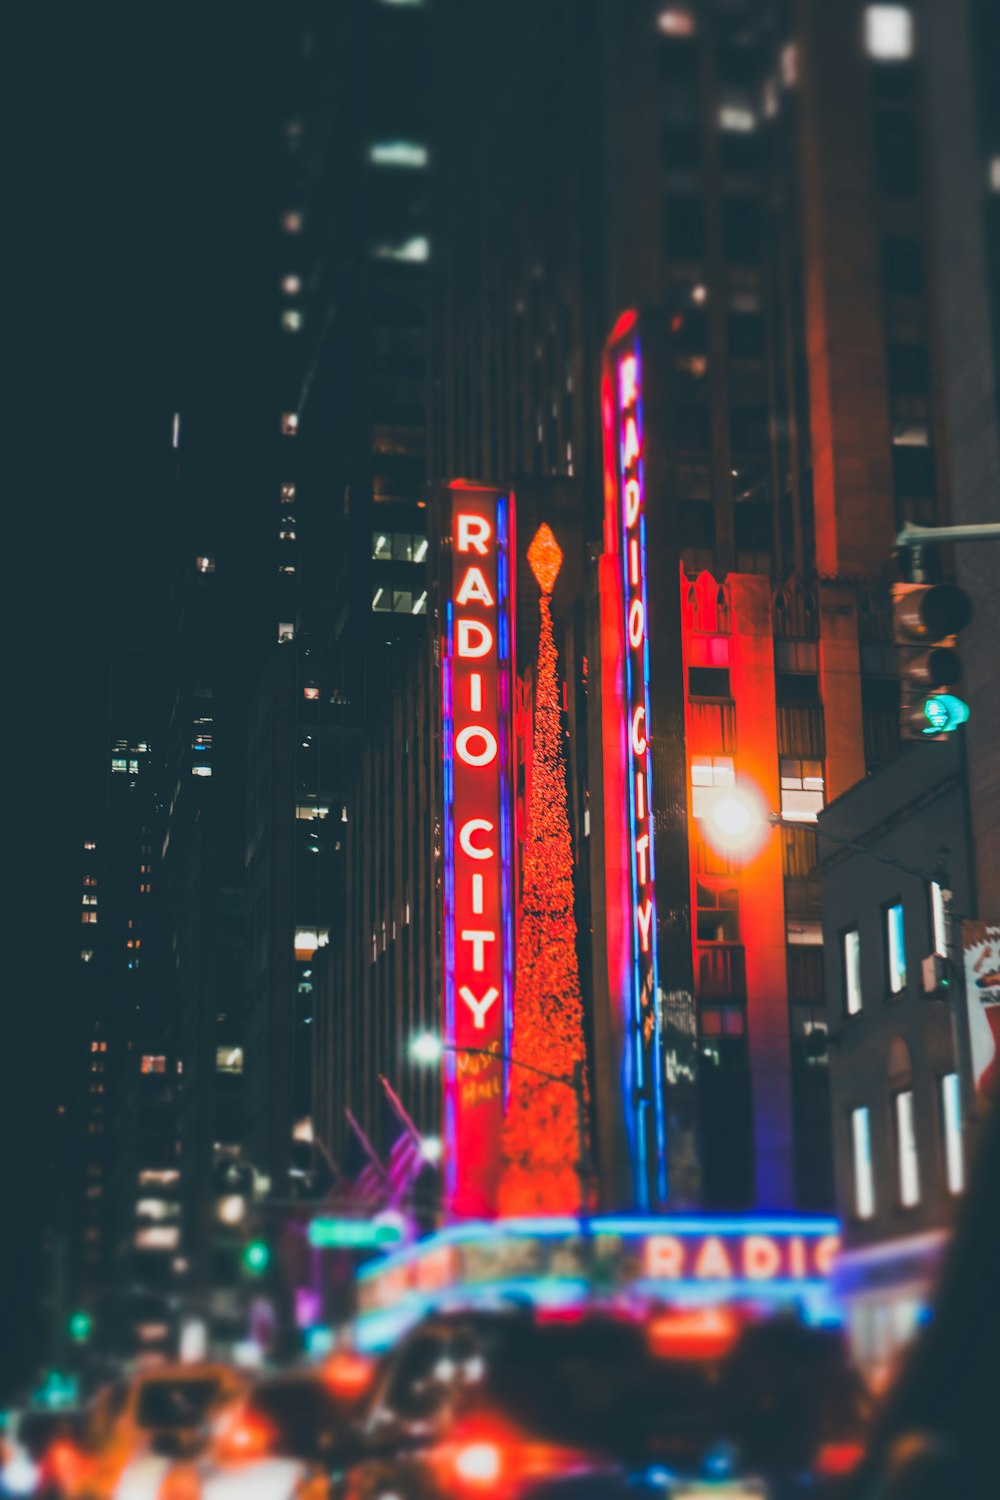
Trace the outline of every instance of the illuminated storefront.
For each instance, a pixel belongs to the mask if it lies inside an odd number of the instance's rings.
[[[505,1087],[503,1055],[509,1051],[513,952],[513,868],[511,812],[511,501],[500,493],[455,482],[450,488],[450,531],[445,543],[451,570],[443,611],[442,694],[444,781],[444,984],[446,1204],[450,1217],[482,1216],[495,1212]]]
[[[676,1217],[608,1216],[587,1221],[558,1217],[455,1225],[410,1248],[363,1267],[359,1272],[357,1337],[361,1348],[385,1348],[419,1317],[442,1305],[487,1305],[505,1297],[525,1297],[544,1310],[570,1310],[589,1298],[641,1316],[654,1307],[705,1308],[727,1305],[756,1315],[782,1305],[795,1307],[808,1321],[834,1321],[837,1315],[829,1293],[829,1275],[839,1246],[838,1223],[831,1218],[804,1216]]]

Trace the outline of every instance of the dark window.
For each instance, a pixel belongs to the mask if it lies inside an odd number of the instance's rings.
[[[894,446],[893,451],[893,475],[895,491],[900,496],[927,497],[935,494],[935,474],[933,449],[921,446]]]
[[[877,180],[880,191],[886,198],[912,197],[919,189],[918,143],[913,115],[907,110],[883,109],[875,113],[875,151]]]
[[[924,263],[922,246],[917,239],[905,236],[885,236],[882,247],[884,284],[887,294],[906,297],[916,297],[922,293],[924,286]]]
[[[689,692],[692,697],[725,698],[731,697],[729,668],[707,667],[690,667],[689,672]]]
[[[702,148],[701,133],[696,125],[683,122],[670,123],[664,131],[662,141],[662,157],[664,165],[669,168],[694,169],[698,168],[701,162]]]
[[[815,704],[819,701],[818,677],[814,674],[777,672],[775,677],[777,703],[781,705]]]
[[[768,441],[768,411],[763,407],[732,408],[730,415],[731,443],[734,452],[756,454],[766,450]]]
[[[685,311],[676,313],[671,321],[672,348],[676,353],[705,353],[707,349],[707,317],[704,311],[697,309],[686,309]]]
[[[706,547],[711,548],[714,544],[714,511],[712,505],[704,502],[688,501],[681,504],[681,542],[683,547]]]
[[[690,39],[672,39],[662,43],[659,48],[659,70],[661,79],[665,82],[676,83],[694,82],[698,77],[699,54],[695,41]]]
[[[728,336],[730,355],[735,358],[758,358],[764,355],[764,328],[762,316],[756,313],[730,313],[728,320]]]
[[[772,517],[770,507],[756,504],[743,504],[735,506],[734,513],[736,547],[739,551],[768,552],[772,546]]]
[[[675,404],[672,413],[674,444],[681,451],[702,451],[708,449],[710,442],[710,414],[707,405],[689,402]]]
[[[760,145],[758,133],[754,131],[743,132],[726,130],[721,132],[719,147],[720,166],[723,172],[738,175],[754,173],[758,168],[760,160]]]
[[[703,200],[698,196],[675,194],[666,199],[665,214],[665,229],[668,253],[672,258],[684,260],[698,260],[704,255],[704,211]]]
[[[723,240],[726,259],[733,264],[746,264],[757,260],[760,248],[760,212],[757,200],[751,197],[726,199],[723,204]]]
[[[926,394],[929,389],[929,358],[927,346],[918,344],[890,344],[888,348],[888,367],[889,383],[893,392],[899,394]]]

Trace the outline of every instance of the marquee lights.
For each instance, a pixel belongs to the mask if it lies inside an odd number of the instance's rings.
[[[444,967],[446,1178],[450,1212],[459,1218],[495,1212],[504,1096],[504,1065],[499,1054],[507,1053],[511,1006],[513,931],[511,896],[510,730],[511,701],[510,620],[510,501],[496,492],[456,483],[450,487],[451,590],[445,613],[442,672],[445,815],[444,843],[445,877]]]
[[[625,314],[610,338],[606,360],[603,391],[606,482],[606,545],[619,559],[622,611],[620,633],[623,670],[624,733],[626,807],[622,809],[628,837],[631,950],[631,987],[625,1001],[628,1038],[624,1079],[626,1118],[632,1150],[637,1204],[647,1207],[652,1189],[660,1201],[666,1200],[666,1146],[659,1014],[655,882],[655,854],[650,713],[642,362],[635,314]]]

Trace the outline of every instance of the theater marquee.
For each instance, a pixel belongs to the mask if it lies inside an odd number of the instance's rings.
[[[456,482],[450,488],[450,582],[443,610],[442,675],[444,782],[444,977],[446,1185],[449,1215],[456,1217],[482,1216],[495,1212],[498,1178],[513,976],[513,869],[511,807],[511,500],[505,494]]]

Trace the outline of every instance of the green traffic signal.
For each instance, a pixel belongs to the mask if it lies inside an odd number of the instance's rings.
[[[73,1340],[79,1343],[86,1342],[90,1337],[93,1326],[92,1316],[84,1310],[77,1310],[72,1313],[68,1320],[68,1333]]]
[[[243,1263],[246,1270],[253,1275],[263,1275],[269,1268],[271,1261],[271,1248],[265,1240],[253,1240],[246,1245],[243,1251]]]
[[[944,693],[929,697],[924,704],[924,713],[929,725],[922,731],[926,734],[934,734],[950,732],[969,719],[970,713],[969,707],[963,700],[952,694]]]

